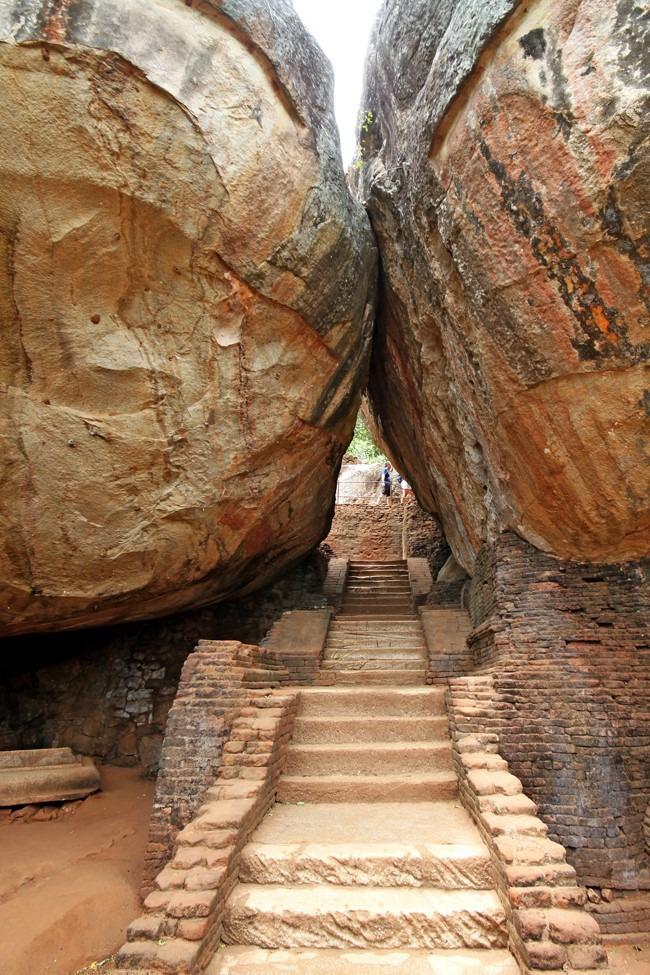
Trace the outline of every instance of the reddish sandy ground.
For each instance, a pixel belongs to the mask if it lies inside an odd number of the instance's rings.
[[[0,826],[0,975],[71,975],[93,961],[109,957],[123,942],[127,924],[140,913],[139,891],[154,784],[141,778],[138,770],[101,767],[102,791],[86,800],[71,816],[50,822],[31,822]]]
[[[102,767],[102,792],[89,798],[75,813],[62,820],[0,826],[0,975],[74,975],[90,963],[109,957],[123,942],[127,924],[140,913],[139,890],[154,784],[141,779],[137,770]],[[640,939],[638,946],[608,946],[611,975],[650,975],[650,941]]]
[[[650,942],[642,935],[644,939],[635,945],[616,946],[608,945],[607,947],[609,958],[611,975],[650,975]]]

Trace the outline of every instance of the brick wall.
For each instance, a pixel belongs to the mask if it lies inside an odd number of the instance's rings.
[[[473,669],[473,660],[467,645],[467,638],[471,631],[471,622],[467,611],[455,608],[444,608],[422,607],[420,614],[427,648],[428,660],[427,684],[447,684],[449,678],[471,673]]]
[[[650,604],[647,574],[640,565],[586,565],[548,557],[514,535],[508,533],[480,554],[477,573],[472,582],[469,603],[475,628],[468,642],[478,668],[492,671],[498,703],[485,730],[498,732],[502,754],[539,808],[552,836],[564,845],[582,883],[593,887],[623,890],[650,889],[650,869],[644,846],[643,820],[650,795],[650,647],[648,609]]]
[[[508,764],[499,753],[498,735],[478,728],[498,727],[499,697],[491,677],[463,677],[450,680],[446,697],[455,770],[458,776],[460,797],[484,836],[491,856],[497,891],[505,911],[511,949],[524,971],[579,971],[608,968],[598,923],[584,910],[587,898],[584,888],[578,886],[574,868],[566,862],[565,848],[548,838],[548,827],[538,817],[536,804],[524,793],[521,781],[508,769]]]
[[[164,868],[151,877],[143,914],[129,925],[126,942],[116,955],[114,971],[152,975],[159,972],[200,973],[220,942],[225,902],[238,879],[240,852],[275,800],[278,780],[284,768],[287,746],[292,734],[297,706],[297,691],[270,689],[259,666],[261,658],[258,648],[222,643],[200,646],[184,670],[180,693],[169,718],[178,704],[178,718],[185,714],[188,722],[170,721],[169,744],[169,771],[177,775],[178,789],[199,786],[194,795],[195,811],[174,834],[173,849]],[[193,745],[201,744],[200,726],[223,704],[223,720],[230,725],[227,741],[222,746],[218,776],[206,790],[200,768],[187,780],[184,760],[192,756]],[[176,732],[187,733],[179,752],[174,752]],[[208,739],[216,741],[213,729],[208,731]]]
[[[400,559],[410,557],[427,559],[434,579],[450,553],[444,534],[435,519],[423,511],[413,498],[403,505],[396,499],[389,509],[382,500],[378,507],[374,501],[361,501],[354,503],[337,505],[330,532],[323,545],[324,549],[336,558],[348,558],[364,560],[381,560]]]
[[[128,766],[139,765],[151,776],[157,771],[167,716],[176,692],[183,663],[201,638],[259,644],[272,625],[289,609],[325,606],[323,583],[328,563],[320,553],[315,553],[268,588],[244,599],[151,621],[55,634],[41,634],[0,641],[0,749],[67,746],[102,762]]]
[[[190,821],[200,804],[207,788],[212,785],[223,762],[223,751],[234,722],[249,704],[251,688],[272,687],[288,680],[287,671],[259,648],[232,642],[201,641],[184,665],[176,696],[168,718],[152,810],[142,889],[148,892],[155,876],[169,859],[178,832]]]

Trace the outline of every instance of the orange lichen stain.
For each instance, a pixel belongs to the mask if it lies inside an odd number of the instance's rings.
[[[592,316],[594,321],[603,334],[606,336],[610,329],[610,324],[605,315],[601,306],[597,305],[592,308]]]

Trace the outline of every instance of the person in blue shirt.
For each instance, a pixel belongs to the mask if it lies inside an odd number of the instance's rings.
[[[392,503],[391,478],[392,465],[387,461],[382,470],[380,477],[381,487],[381,491],[378,497],[376,504],[380,503],[382,497],[386,498],[387,507],[390,507]]]

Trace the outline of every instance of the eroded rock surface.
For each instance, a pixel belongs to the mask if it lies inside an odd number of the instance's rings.
[[[331,104],[331,70],[286,1],[225,0],[218,4],[165,0],[152,6],[132,0],[49,3],[15,1],[0,9],[0,315],[4,324],[0,364],[1,593],[0,625],[6,634],[146,617],[255,589],[318,543],[326,532],[340,460],[350,436],[367,365],[375,254],[367,218],[345,189]]]
[[[383,441],[429,511],[438,511],[458,561],[471,572],[480,543],[509,528],[546,551],[583,560],[616,561],[640,557],[648,550],[648,399],[643,372],[648,350],[648,65],[647,12],[632,0],[535,0],[526,4],[505,0],[385,0],[371,47],[363,106],[369,124],[358,182],[379,238],[384,273],[371,382],[371,400]]]

